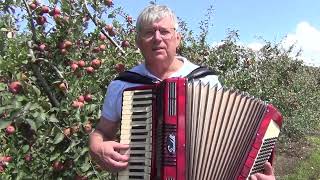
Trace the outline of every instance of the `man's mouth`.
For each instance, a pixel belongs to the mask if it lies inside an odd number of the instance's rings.
[[[152,50],[155,51],[160,50],[165,48],[162,47],[153,47]]]

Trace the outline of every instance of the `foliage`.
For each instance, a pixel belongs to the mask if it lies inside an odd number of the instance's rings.
[[[0,117],[1,140],[0,157],[0,179],[69,179],[76,178],[105,179],[112,179],[113,175],[103,171],[91,161],[87,148],[88,135],[98,120],[106,86],[118,73],[135,65],[143,58],[134,45],[135,38],[133,20],[121,7],[116,7],[111,0],[98,1],[49,1],[49,4],[41,4],[35,1],[6,1],[1,3],[0,36]],[[319,68],[306,67],[295,57],[290,56],[291,50],[281,49],[279,45],[267,43],[260,51],[256,52],[237,44],[239,37],[237,32],[233,31],[217,46],[211,46],[206,41],[212,8],[210,6],[206,19],[200,23],[201,34],[196,35],[188,29],[187,24],[180,19],[180,31],[183,36],[183,41],[178,52],[199,64],[209,66],[219,74],[224,85],[246,91],[271,103],[278,107],[285,117],[283,134],[284,138],[292,138],[310,131],[319,126],[319,113],[317,109],[320,99],[320,77]]]

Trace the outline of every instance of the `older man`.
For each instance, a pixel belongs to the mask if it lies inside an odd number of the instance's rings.
[[[174,13],[166,6],[152,5],[144,9],[138,17],[136,26],[137,32],[136,39],[136,43],[144,58],[144,63],[141,64],[131,69],[131,71],[150,78],[154,81],[161,81],[167,78],[174,77],[183,77],[187,75],[195,69],[199,67],[186,59],[186,58],[176,55],[176,50],[179,45],[181,38],[180,34],[176,31],[178,27],[177,19]],[[140,84],[116,80],[111,82],[108,88],[103,106],[102,115],[100,120],[96,127],[95,131],[90,136],[90,152],[94,160],[105,169],[111,171],[118,171],[128,167],[129,156],[118,153],[119,150],[124,150],[129,148],[128,145],[119,143],[114,141],[116,133],[118,130],[120,122],[122,98],[121,98],[123,90],[127,88],[140,85]],[[221,86],[216,75],[209,75],[202,78],[202,81]],[[266,167],[268,173],[263,177],[259,175],[253,178],[264,179],[274,179],[271,166],[268,163]]]

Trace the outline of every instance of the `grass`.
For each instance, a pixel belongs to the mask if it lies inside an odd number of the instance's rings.
[[[287,180],[320,180],[320,170],[319,172],[320,166],[320,137],[318,136],[313,136],[307,138],[310,143],[314,146],[312,149],[311,154],[305,159],[298,162],[298,163],[290,174],[283,177],[280,179]]]

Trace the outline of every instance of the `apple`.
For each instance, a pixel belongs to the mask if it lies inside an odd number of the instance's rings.
[[[81,108],[85,105],[84,104],[83,102],[78,102],[80,101],[76,100],[72,102],[72,107],[75,108]]]
[[[93,74],[94,72],[94,68],[90,66],[86,68],[86,72],[89,74]]]
[[[82,95],[81,94],[78,98],[79,103],[80,102],[84,102],[85,100],[84,96]]]
[[[67,169],[72,169],[74,165],[74,161],[71,159],[69,159],[65,161],[64,164],[64,168]]]
[[[15,82],[11,82],[9,85],[9,91],[14,94],[17,94],[21,92],[22,90],[22,84],[18,81],[13,81]]]
[[[1,162],[0,165],[0,173],[3,173],[5,170],[5,168],[3,164]]]
[[[71,134],[71,129],[69,128],[64,128],[63,131],[63,135],[64,133],[65,137],[69,137]]]
[[[119,73],[123,72],[125,69],[125,68],[124,64],[120,63],[117,63],[115,66],[115,70]]]
[[[80,67],[84,67],[85,65],[85,61],[83,60],[79,60],[78,63],[79,68]]]
[[[63,55],[65,55],[69,52],[67,50],[63,48],[64,49],[60,49],[60,53]]]
[[[41,14],[48,13],[49,13],[49,7],[47,6],[42,6],[41,10]]]
[[[80,126],[81,125],[77,124],[72,126],[71,127],[71,133],[73,134],[79,132]]]
[[[26,162],[30,162],[32,159],[32,155],[30,154],[26,154],[24,157],[24,158]]]
[[[100,67],[101,65],[101,60],[97,59],[93,59],[91,62],[91,66],[96,69]]]
[[[54,171],[61,171],[65,168],[64,167],[63,163],[57,160],[53,162],[52,166]]]
[[[61,12],[59,8],[58,7],[54,7],[50,12],[49,14],[52,16],[59,15],[61,14]]]
[[[92,132],[92,124],[91,123],[87,123],[83,125],[84,131],[84,132],[88,134]]]
[[[15,133],[15,127],[11,125],[8,125],[6,128],[6,133],[9,135],[11,135]]]
[[[36,20],[37,24],[40,25],[44,25],[46,21],[46,17],[42,16],[38,16]]]
[[[40,51],[45,51],[46,49],[46,45],[44,44],[40,44],[38,47]]]
[[[122,47],[125,48],[129,47],[130,43],[129,45],[129,41],[125,40],[123,40],[121,44]]]
[[[109,7],[111,7],[113,5],[113,1],[111,0],[104,0],[104,4],[108,6]]]
[[[31,10],[35,10],[37,8],[37,4],[33,3],[29,4],[29,6]]]
[[[126,21],[131,24],[132,24],[132,20],[133,21],[131,16],[127,16],[126,19]]]
[[[101,33],[100,35],[99,33],[99,39],[102,41],[106,40],[106,36],[105,35]]]
[[[9,163],[13,161],[13,160],[12,156],[4,156],[3,159],[4,162]]]
[[[109,24],[105,26],[105,29],[108,33],[113,30],[113,28],[112,24]]]
[[[100,51],[101,50],[102,51],[106,50],[106,45],[102,44],[99,46]]]
[[[70,66],[73,72],[77,70],[79,66],[75,63],[72,63]]]
[[[113,28],[112,30],[108,31],[108,34],[112,37],[116,35],[116,33]]]
[[[86,102],[91,102],[92,100],[92,95],[88,93],[89,94],[85,94],[84,99]]]
[[[62,83],[59,84],[58,87],[61,91],[66,91],[67,89],[67,88],[66,84],[62,82]]]
[[[72,42],[68,40],[66,40],[62,43],[64,43],[64,47],[67,49],[71,47],[72,46]]]

